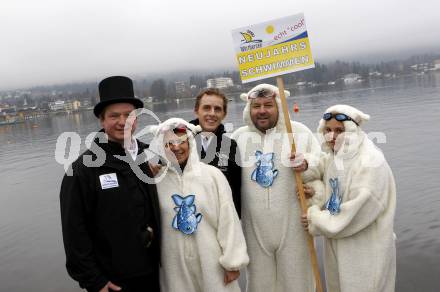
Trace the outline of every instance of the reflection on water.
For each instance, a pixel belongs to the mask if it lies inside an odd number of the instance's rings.
[[[320,92],[291,90],[293,97],[289,99],[290,108],[297,101],[301,111],[293,117],[304,123],[314,131],[321,115],[328,106],[339,103],[346,103],[360,108],[373,117],[365,126],[366,132],[377,131],[386,133],[386,143],[380,144],[395,174],[398,190],[398,202],[395,229],[398,240],[398,270],[396,291],[437,291],[437,278],[440,273],[440,205],[439,193],[440,157],[437,150],[440,140],[439,130],[440,120],[440,75],[427,75],[370,83],[368,88],[349,88],[344,91],[334,91]],[[54,155],[56,140],[60,133],[67,131],[77,132],[82,138],[84,149],[84,139],[90,133],[99,129],[99,122],[90,111],[79,114],[49,117],[14,125],[0,126],[0,186],[0,282],[2,291],[23,291],[30,288],[36,291],[79,291],[78,286],[67,276],[64,266],[64,255],[61,236],[58,194],[64,168],[55,162]],[[151,109],[163,120],[175,116],[191,119],[193,115],[193,100],[178,103],[153,105]],[[233,101],[229,104],[227,120],[236,128],[242,125],[243,102]],[[141,128],[155,121],[143,115],[138,123]]]

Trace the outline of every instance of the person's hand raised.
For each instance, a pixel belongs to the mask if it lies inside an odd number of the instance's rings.
[[[150,169],[150,170],[152,173],[153,177],[157,177],[156,176],[160,171],[162,167],[162,165],[160,164],[154,164],[149,162],[148,165]]]

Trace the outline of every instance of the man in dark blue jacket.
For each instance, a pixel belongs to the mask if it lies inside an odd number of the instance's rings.
[[[100,120],[103,129],[98,134],[91,147],[72,164],[72,175],[66,174],[63,179],[60,193],[61,213],[63,237],[66,255],[66,265],[69,275],[79,283],[81,287],[94,292],[120,291],[135,292],[159,291],[158,278],[158,266],[160,249],[160,218],[157,194],[155,185],[144,183],[136,174],[130,164],[136,162],[144,174],[151,175],[145,156],[144,151],[148,146],[133,138],[132,134],[136,126],[136,119],[129,119],[129,114],[137,108],[143,108],[142,101],[134,97],[132,81],[128,77],[116,76],[104,79],[99,85],[100,101],[94,108],[94,113]]]
[[[235,162],[240,160],[236,141],[225,135],[226,131],[222,123],[227,113],[227,98],[221,91],[215,88],[209,88],[200,92],[196,98],[194,110],[197,119],[189,122],[202,127],[203,132],[196,136],[197,150],[202,161],[216,167],[221,170],[226,177],[232,190],[233,199],[239,218],[241,215],[241,167]]]

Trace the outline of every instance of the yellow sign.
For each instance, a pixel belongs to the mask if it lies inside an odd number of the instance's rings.
[[[266,78],[285,74],[315,67],[311,51],[303,14],[298,14],[280,19],[251,26],[237,29],[232,32],[236,52],[236,56],[241,78],[243,83],[259,80]]]

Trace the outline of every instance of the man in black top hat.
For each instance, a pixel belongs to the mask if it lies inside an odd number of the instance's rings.
[[[66,265],[69,275],[88,291],[143,291],[159,291],[158,278],[158,268],[160,241],[160,218],[157,194],[155,185],[145,183],[139,179],[130,166],[129,159],[136,162],[144,173],[151,177],[150,170],[146,161],[144,151],[148,146],[133,138],[132,134],[136,126],[136,120],[129,118],[129,114],[135,109],[143,107],[143,102],[134,96],[132,81],[128,77],[114,76],[102,80],[99,85],[100,102],[94,107],[94,113],[100,120],[103,129],[97,135],[92,146],[71,165],[73,174],[64,176],[61,187],[60,196],[63,238],[66,255]]]

